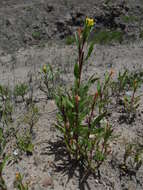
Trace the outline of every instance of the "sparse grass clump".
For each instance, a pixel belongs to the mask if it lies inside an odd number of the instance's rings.
[[[39,89],[46,95],[47,99],[52,99],[54,96],[54,94],[56,90],[60,84],[61,82],[59,70],[53,70],[53,67],[49,64],[44,64],[40,72],[39,85]]]
[[[32,143],[32,139],[31,134],[27,132],[27,133],[20,136],[17,135],[17,144],[18,148],[21,152],[25,152],[27,155],[32,155],[33,149],[34,149],[34,145]]]
[[[109,44],[115,42],[121,43],[123,40],[123,33],[120,31],[112,31],[103,30],[95,32],[94,37],[94,39],[95,43],[102,44]]]
[[[67,36],[65,41],[66,45],[71,45],[75,43],[75,39],[74,36]]]
[[[27,94],[28,90],[28,85],[24,83],[20,83],[22,84],[17,84],[14,89],[14,94],[15,98],[20,97],[21,97],[24,103],[25,100],[25,95]]]
[[[143,76],[142,71],[136,72],[129,72],[126,68],[125,71],[121,72],[119,71],[117,79],[111,82],[111,87],[113,95],[115,95],[117,99],[117,103],[121,104],[123,107],[123,112],[127,113],[125,117],[127,122],[130,123],[135,120],[137,110],[140,104],[140,99],[142,95],[142,94],[137,95],[138,89],[139,89],[141,85],[143,80]]]
[[[97,88],[97,92],[99,97],[98,99],[98,103],[97,105],[99,113],[104,113],[106,109],[107,112],[108,107],[109,102],[110,104],[111,88],[112,78],[113,72],[112,69],[110,73],[107,73],[106,71],[104,79],[102,82],[99,80],[98,79]]]
[[[142,145],[137,142],[139,141],[133,140],[135,141],[131,143],[125,143],[125,149],[123,158],[123,162],[122,162],[119,167],[120,169],[120,173],[121,171],[122,175],[129,175],[130,177],[132,176],[136,176],[137,171],[141,168],[143,160],[143,152]]]
[[[124,96],[124,103],[126,112],[130,115],[130,113],[135,113],[137,108],[138,108],[140,99],[140,96],[136,96],[136,94],[138,87],[139,83],[138,85],[138,81],[134,80],[132,86],[133,86],[132,89],[132,93],[130,94],[125,93],[127,94]]]
[[[122,18],[122,22],[123,21],[126,23],[132,23],[140,20],[139,19],[137,16],[133,15],[122,15],[121,20]]]

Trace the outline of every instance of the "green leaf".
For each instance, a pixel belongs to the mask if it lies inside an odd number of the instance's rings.
[[[108,83],[110,78],[110,77],[109,73],[105,73],[105,83]]]
[[[66,101],[68,105],[72,108],[74,108],[74,106],[72,102],[67,98],[66,97]]]
[[[97,86],[97,90],[99,95],[101,95],[101,88],[100,81],[98,81]]]
[[[89,130],[90,129],[86,126],[82,125],[79,126],[79,131],[80,135],[85,136],[88,134]]]
[[[85,60],[87,61],[91,54],[93,50],[95,42],[92,42],[90,45],[88,52],[88,53]]]
[[[62,134],[65,134],[66,132],[65,128],[57,124],[54,126],[59,130],[60,130]]]
[[[106,128],[104,136],[104,142],[107,142],[112,135],[113,130],[112,129],[111,127],[107,128]]]
[[[77,80],[79,77],[79,67],[78,63],[75,63],[74,70],[74,75]]]
[[[34,148],[34,145],[31,143],[29,143],[27,147],[27,152],[32,153]]]
[[[78,35],[79,34],[75,33],[75,39],[77,47],[79,48],[79,40]]]
[[[6,156],[3,160],[1,164],[0,165],[0,171],[1,173],[4,167],[5,167],[6,163],[10,157],[11,156]]]
[[[83,32],[83,40],[86,41],[88,36],[89,31],[88,30],[87,26],[85,25]]]
[[[93,127],[99,124],[101,120],[105,117],[106,112],[102,113],[104,114],[100,114],[100,115],[96,117],[92,123],[92,127]]]
[[[91,133],[97,135],[95,136],[99,138],[98,139],[102,138],[104,133],[104,128],[98,127],[97,128],[93,128],[91,132]]]
[[[104,157],[103,153],[98,150],[97,150],[94,157],[94,160],[99,161],[104,161],[105,157]]]
[[[66,106],[66,97],[62,96],[62,104],[65,108]]]

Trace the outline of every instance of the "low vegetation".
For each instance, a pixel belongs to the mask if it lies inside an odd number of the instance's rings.
[[[94,39],[95,43],[102,44],[110,44],[114,42],[116,42],[121,43],[123,40],[123,32],[121,31],[113,30],[115,31],[102,30],[100,31],[95,32],[94,37]]]

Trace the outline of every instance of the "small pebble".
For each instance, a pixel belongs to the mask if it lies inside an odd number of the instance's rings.
[[[53,181],[51,177],[49,176],[45,177],[42,181],[42,186],[44,187],[53,186]]]

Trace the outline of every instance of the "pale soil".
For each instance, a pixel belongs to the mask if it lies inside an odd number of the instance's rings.
[[[38,103],[41,115],[39,121],[34,128],[35,138],[33,141],[35,147],[33,155],[29,157],[25,156],[22,156],[22,160],[17,163],[19,164],[9,165],[5,170],[4,175],[8,181],[9,190],[11,190],[15,171],[21,171],[31,182],[31,186],[36,190],[40,190],[41,186],[42,180],[52,178],[52,185],[54,190],[63,189],[69,190],[70,189],[80,189],[78,182],[78,177],[73,176],[66,185],[70,165],[65,170],[61,167],[66,163],[66,157],[60,156],[64,153],[58,147],[50,151],[52,146],[50,142],[56,142],[58,138],[57,136],[58,132],[54,129],[54,124],[56,120],[56,109],[54,101],[49,100],[45,105],[45,102]],[[5,61],[5,65],[2,66],[4,72],[1,76],[1,82],[5,84],[15,84],[19,81],[27,81],[27,73],[33,72],[33,77],[43,64],[47,63],[51,63],[53,66],[62,68],[64,67],[66,72],[64,73],[63,78],[66,82],[68,81],[72,82],[72,76],[69,71],[72,71],[72,61],[76,55],[75,47],[71,46],[65,46],[58,44],[47,45],[45,48],[31,48],[27,50],[21,50],[15,54],[15,69],[11,70],[8,66],[10,63],[11,55],[6,55],[1,57],[1,60]],[[107,70],[114,69],[116,74],[120,70],[127,68],[131,70],[138,70],[142,69],[142,62],[143,58],[142,51],[143,47],[142,44],[136,43],[128,45],[101,46],[97,45],[89,62],[88,71],[85,71],[83,76],[86,77],[93,73],[97,73],[100,77]],[[118,122],[120,114],[116,108],[111,115],[111,121],[115,130],[115,134],[121,134],[121,137],[113,145],[113,155],[115,162],[119,163],[121,162],[124,150],[124,142],[132,142],[135,138],[139,138],[142,143],[142,126],[143,120],[142,115],[136,119],[136,121],[130,125],[124,123],[120,124]],[[91,189],[126,189],[121,186],[126,186],[129,190],[129,186],[134,187],[137,189],[142,189],[141,185],[137,184],[134,178],[129,180],[129,177],[125,176],[119,179],[119,171],[116,164],[114,170],[111,166],[107,161],[101,170],[103,180],[99,181],[98,179],[89,178],[88,183]],[[142,166],[137,174],[138,180],[142,183],[143,170]],[[139,110],[142,111],[143,107],[142,102],[141,102]],[[45,97],[41,92],[38,97]],[[50,189],[51,185],[45,188],[46,189]],[[56,171],[57,166],[58,170]]]

